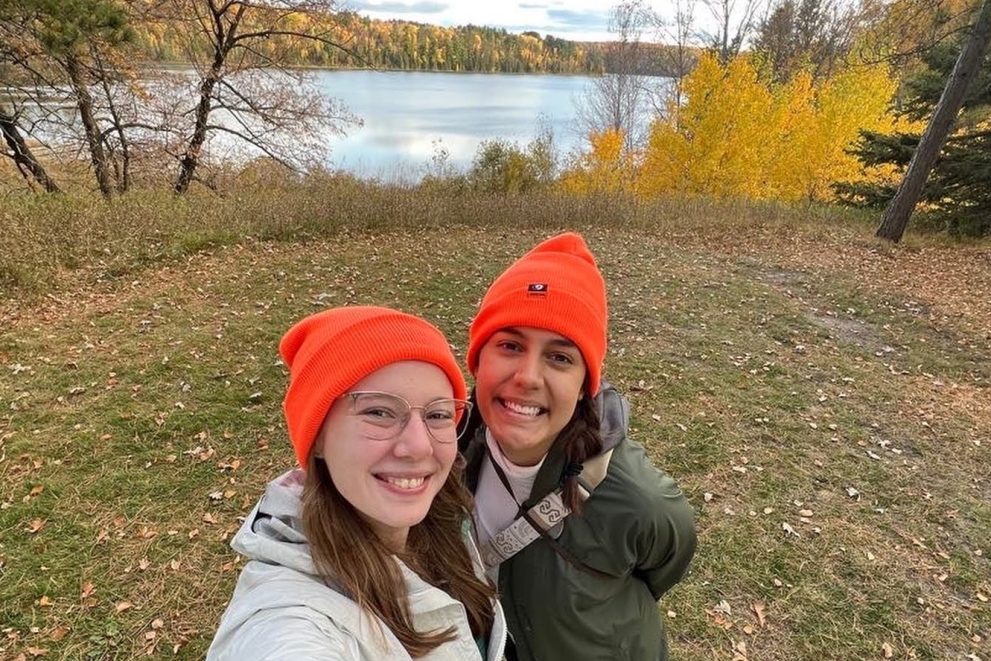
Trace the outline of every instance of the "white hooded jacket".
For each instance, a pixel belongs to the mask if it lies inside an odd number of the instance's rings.
[[[391,631],[346,596],[334,590],[317,576],[299,518],[304,475],[298,468],[271,481],[261,499],[230,543],[233,548],[248,559],[207,655],[209,661],[233,660],[354,661],[406,661],[412,659]],[[421,659],[429,661],[497,661],[503,657],[506,637],[505,618],[497,600],[494,604],[494,621],[486,660],[482,659],[470,629],[463,604],[423,580],[397,559],[404,577],[415,628],[423,632],[457,626],[457,639],[440,646]],[[477,550],[466,535],[466,542],[480,576],[484,576]]]

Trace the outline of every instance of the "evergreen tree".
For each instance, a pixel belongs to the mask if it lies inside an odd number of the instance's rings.
[[[949,136],[921,194],[921,219],[926,225],[945,229],[954,235],[991,235],[991,105],[991,56],[986,55],[981,68],[966,95],[954,133]],[[909,119],[922,120],[930,116],[939,100],[967,33],[963,33],[956,41],[936,45],[923,55],[923,69],[904,83],[904,99],[899,112]],[[899,171],[905,171],[920,140],[920,135],[902,133],[890,135],[865,132],[852,151],[865,166],[893,166]],[[835,187],[841,200],[858,206],[883,207],[893,198],[896,189],[894,185],[840,183]]]

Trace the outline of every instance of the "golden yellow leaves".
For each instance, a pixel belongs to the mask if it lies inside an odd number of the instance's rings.
[[[897,85],[884,64],[853,64],[826,79],[815,81],[805,72],[780,85],[764,81],[753,59],[742,54],[723,66],[712,56],[703,56],[695,70],[684,80],[684,104],[653,123],[646,146],[639,154],[622,153],[623,135],[614,131],[590,136],[592,151],[581,158],[561,179],[567,191],[583,194],[607,191],[629,191],[644,197],[687,196],[793,201],[824,201],[833,199],[832,183],[875,179],[886,174],[879,171],[867,172],[847,150],[864,130],[890,132],[896,127],[888,108]]]
[[[817,83],[802,72],[780,87],[762,81],[751,58],[741,55],[723,67],[712,57],[705,57],[686,81],[687,102],[680,112],[677,127],[660,119],[652,129],[641,179],[641,191],[647,195],[675,194],[785,200],[830,200],[832,181],[851,180],[860,176],[859,162],[844,150],[857,139],[861,130],[886,130],[892,124],[886,109],[895,90],[895,81],[889,77],[885,66],[855,66]]]
[[[624,136],[620,131],[608,130],[599,133],[593,133],[589,138],[591,149],[590,153],[581,156],[576,166],[562,175],[561,184],[566,191],[585,195],[607,193],[628,192],[632,190],[634,178],[634,165],[631,156],[623,153]]]

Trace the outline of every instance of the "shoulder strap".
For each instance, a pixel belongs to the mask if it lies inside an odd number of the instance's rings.
[[[550,530],[562,522],[572,512],[561,499],[561,490],[557,489],[520,514],[508,527],[496,534],[479,548],[485,567],[489,569],[507,560],[539,537],[544,537],[561,557],[580,569],[594,573],[602,573],[585,565],[566,549],[550,534]],[[613,450],[611,449],[585,462],[581,473],[577,478],[579,482],[579,493],[583,501],[588,499],[597,487],[605,478]],[[494,460],[492,466],[505,487],[512,493],[506,477]]]

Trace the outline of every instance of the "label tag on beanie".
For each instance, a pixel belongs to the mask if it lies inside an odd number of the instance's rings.
[[[527,296],[546,297],[548,293],[549,287],[547,283],[531,283],[527,285]]]

